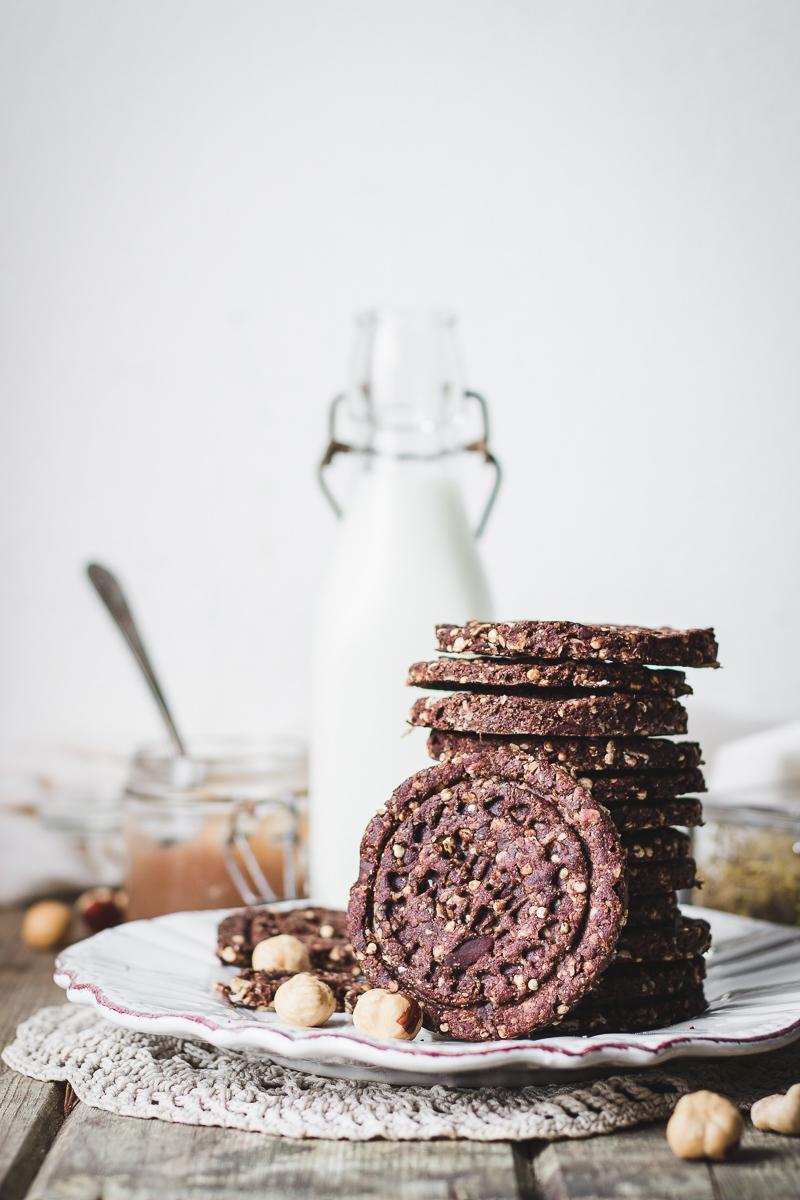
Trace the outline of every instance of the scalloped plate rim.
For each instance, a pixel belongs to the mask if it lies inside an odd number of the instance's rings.
[[[69,947],[56,958],[54,981],[65,990],[68,1001],[94,1007],[105,1019],[133,1031],[183,1037],[238,1051],[254,1050],[296,1066],[339,1068],[351,1075],[358,1065],[383,1069],[387,1075],[412,1071],[435,1082],[442,1073],[464,1074],[514,1066],[561,1071],[654,1066],[677,1057],[707,1057],[758,1054],[783,1046],[800,1037],[800,1017],[772,1031],[740,1037],[680,1029],[680,1022],[675,1033],[654,1044],[640,1040],[662,1031],[639,1034],[604,1033],[582,1038],[574,1035],[492,1042],[466,1043],[440,1040],[390,1044],[356,1034],[350,1023],[331,1029],[287,1030],[274,1016],[225,1026],[198,1012],[141,1010],[130,1000],[124,1007],[105,994],[94,955],[98,940],[118,939],[121,931],[138,933],[169,922],[216,923],[229,909],[177,913],[118,926]],[[744,932],[778,931],[791,939],[796,935],[800,957],[800,930],[684,905],[684,911],[704,916],[714,924],[742,925]],[[313,900],[282,902],[274,908],[311,907]],[[217,964],[212,943],[209,947],[209,970]],[[705,1020],[703,1016],[691,1020],[695,1026]],[[800,981],[797,982],[797,1002],[800,1006]]]

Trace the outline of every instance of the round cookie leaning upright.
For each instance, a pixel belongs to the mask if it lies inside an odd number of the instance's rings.
[[[528,755],[499,751],[469,756],[422,770],[401,784],[368,825],[362,841],[360,874],[349,895],[348,931],[363,972],[372,985],[402,991],[421,1003],[427,1026],[461,1040],[520,1037],[562,1020],[591,988],[613,956],[625,917],[624,852],[611,816],[563,768]]]

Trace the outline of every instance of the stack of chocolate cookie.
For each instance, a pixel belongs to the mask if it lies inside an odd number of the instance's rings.
[[[439,647],[449,656],[412,666],[408,682],[440,693],[415,702],[410,723],[430,729],[429,752],[440,763],[406,780],[372,819],[362,840],[360,876],[351,893],[347,925],[357,959],[371,985],[401,990],[422,1004],[429,1027],[454,1038],[510,1038],[551,1027],[570,1033],[653,1029],[703,1012],[704,953],[709,944],[709,925],[680,915],[676,891],[696,884],[689,839],[679,828],[701,823],[702,759],[697,743],[668,740],[686,731],[686,713],[678,698],[691,692],[681,666],[716,666],[716,644],[712,630],[678,631],[551,622],[439,626]]]
[[[449,656],[411,666],[408,684],[450,693],[422,698],[412,706],[411,724],[431,728],[428,745],[432,758],[456,762],[460,756],[513,751],[535,755],[563,767],[610,814],[624,848],[628,914],[610,967],[568,1020],[577,1029],[644,1028],[695,1014],[703,1008],[704,953],[710,941],[707,924],[680,916],[676,892],[697,884],[689,836],[672,826],[692,827],[702,822],[702,806],[696,795],[705,790],[699,744],[664,737],[687,732],[687,714],[679,698],[692,692],[680,667],[717,666],[717,645],[711,629],[682,631],[533,621],[437,627],[438,644]]]

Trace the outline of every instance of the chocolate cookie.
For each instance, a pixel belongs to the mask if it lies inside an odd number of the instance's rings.
[[[695,887],[697,884],[695,859],[689,857],[666,860],[661,862],[628,860],[626,875],[629,892],[636,895],[667,892]]]
[[[470,690],[474,688],[544,690],[635,693],[640,692],[676,697],[693,693],[683,672],[672,670],[652,670],[637,664],[615,664],[564,662],[557,663],[499,660],[483,658],[440,658],[433,661],[413,663],[406,678],[409,686],[454,690]]]
[[[623,834],[621,839],[628,857],[628,863],[638,860],[649,860],[658,861],[666,859],[685,858],[691,853],[691,837],[676,829],[666,828],[657,830],[646,830],[628,831]]]
[[[297,908],[287,912],[281,912],[265,907],[239,909],[223,919],[218,928],[217,956],[224,964],[249,966],[254,946],[261,941],[278,934],[290,934],[307,943],[312,942],[318,951],[319,965],[324,965],[324,951],[327,944],[331,950],[337,944],[347,946],[346,915],[343,911],[324,908]]]
[[[347,939],[327,939],[303,938],[308,950],[312,969],[330,971],[334,972],[348,970],[360,973],[352,947]]]
[[[641,737],[619,738],[590,737],[582,738],[517,737],[454,732],[434,728],[428,738],[427,747],[430,758],[445,761],[460,753],[472,753],[478,749],[511,749],[540,754],[576,774],[611,771],[620,772],[631,770],[684,770],[696,767],[702,762],[700,744],[686,741],[675,742],[662,739]]]
[[[601,803],[649,801],[653,802],[705,791],[705,780],[701,770],[694,768],[680,771],[666,771],[630,772],[625,775],[599,775],[578,777],[580,783],[592,792],[596,799]]]
[[[526,696],[461,693],[443,697],[422,697],[413,704],[409,720],[412,725],[467,732],[509,735],[540,735],[575,736],[606,734],[671,734],[686,732],[687,713],[681,704],[671,698],[640,695],[610,694],[576,698],[542,698]]]
[[[662,1029],[700,1015],[708,1008],[702,984],[664,999],[652,999],[644,1003],[625,1005],[610,1002],[608,1008],[597,1007],[584,1002],[552,1030],[555,1035],[589,1035],[608,1032],[637,1032]]]
[[[647,805],[640,802],[630,804],[608,803],[607,808],[617,828],[622,831],[651,829],[674,825],[678,825],[688,828],[703,825],[701,801],[684,798],[672,801],[663,801],[653,805]]]
[[[717,648],[713,629],[676,630],[613,625],[588,625],[564,621],[521,621],[498,623],[484,623],[472,621],[462,626],[437,625],[436,633],[439,649],[449,653],[467,653],[511,658],[521,656],[547,660],[634,662],[665,666],[717,666]]]
[[[672,892],[629,896],[628,901],[627,927],[634,928],[660,926],[676,929],[680,914],[676,893]]]
[[[368,825],[362,841],[359,879],[351,890],[347,927],[358,959],[372,985],[401,990],[418,1000],[439,1031],[462,1040],[521,1037],[567,1012],[589,990],[612,957],[624,916],[623,852],[615,829],[606,812],[562,769],[527,755],[498,752],[422,770],[403,783]]]
[[[651,996],[659,1000],[697,986],[703,982],[706,974],[705,958],[697,957],[693,959],[661,963],[610,965],[584,1002],[597,1007],[612,1000],[622,1004],[636,1003],[641,996]]]
[[[705,953],[711,944],[710,926],[703,919],[681,917],[676,929],[632,928],[626,926],[619,940],[614,962],[653,962],[692,958]]]
[[[264,1011],[272,1009],[275,995],[279,987],[293,976],[288,974],[266,972],[246,968],[230,981],[217,983],[217,990],[231,1006]],[[347,1001],[351,1003],[370,986],[362,979],[354,979],[351,972],[313,971],[314,975],[330,987],[336,1000],[336,1011],[347,1011]]]

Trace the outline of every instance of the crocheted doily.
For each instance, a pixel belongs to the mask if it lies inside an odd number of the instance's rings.
[[[110,1024],[91,1010],[66,1005],[41,1009],[18,1028],[15,1041],[4,1050],[3,1059],[14,1070],[43,1081],[68,1081],[80,1100],[91,1106],[120,1114],[194,1125],[212,1125],[292,1137],[348,1140],[460,1138],[488,1141],[586,1137],[666,1117],[683,1092],[710,1086],[744,1105],[764,1093],[785,1088],[800,1075],[799,1045],[764,1056],[735,1060],[695,1060],[675,1065],[675,1070],[628,1074],[580,1084],[565,1082],[517,1088],[394,1087],[387,1084],[327,1079],[289,1070],[266,1061],[187,1040],[130,1032]]]

